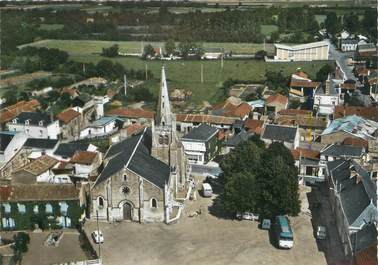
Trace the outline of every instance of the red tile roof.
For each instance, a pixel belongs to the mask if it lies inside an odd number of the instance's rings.
[[[73,163],[88,165],[92,164],[97,155],[97,153],[96,152],[84,151],[77,151],[71,159],[70,162]]]
[[[81,115],[80,114],[80,113],[72,109],[68,109],[58,114],[57,117],[58,119],[66,124],[67,124],[75,118]]]
[[[319,82],[307,81],[303,80],[294,80],[292,79],[290,83],[290,87],[296,87],[311,88],[315,88],[319,87],[321,83]]]
[[[137,134],[142,131],[145,127],[140,124],[136,123],[134,124],[133,124],[127,127],[126,132],[127,130],[127,135],[129,136]]]
[[[303,158],[315,159],[319,159],[320,155],[320,152],[315,150],[311,150],[302,148],[298,148],[294,150],[291,150],[293,157],[295,160],[299,160],[301,156]]]
[[[355,264],[358,265],[378,265],[377,256],[377,246],[375,245],[373,245],[368,248],[358,252],[355,255]]]
[[[369,107],[349,106],[336,106],[335,109],[334,113],[334,117],[335,119],[340,118],[347,116],[354,115],[354,114],[365,118],[368,119],[378,122],[378,108],[376,107]]]
[[[21,101],[13,105],[12,105],[0,110],[0,123],[4,123],[9,121],[13,119],[18,116],[21,112],[34,112],[40,105],[40,103],[35,99],[33,99],[29,101]]]
[[[298,115],[309,116],[309,117],[312,116],[312,111],[310,110],[291,109],[283,109],[285,110],[281,110],[277,113],[281,115],[294,116]]]
[[[309,78],[308,74],[302,71],[298,71],[294,73],[294,74],[303,78],[309,79],[307,78]]]
[[[343,144],[346,145],[350,145],[355,146],[368,148],[368,141],[365,140],[360,138],[350,137],[348,137],[344,139]]]
[[[259,120],[247,119],[244,123],[244,127],[248,129],[248,132],[258,134],[260,135],[261,134],[264,122],[265,121]]]
[[[339,86],[343,89],[352,90],[356,89],[356,83],[344,83],[346,82],[343,83]]]
[[[285,105],[288,103],[288,99],[287,97],[280,94],[277,94],[269,96],[266,100],[266,104],[272,104],[277,103]]]
[[[223,124],[227,125],[231,125],[237,120],[236,118],[221,116],[213,115],[193,114],[176,114],[176,120],[181,122],[196,123],[202,123],[219,124],[219,125]]]
[[[114,116],[119,116],[129,118],[150,118],[150,119],[154,118],[155,112],[147,110],[140,108],[135,109],[129,108],[117,108],[119,109],[114,109],[107,112],[107,115]]]

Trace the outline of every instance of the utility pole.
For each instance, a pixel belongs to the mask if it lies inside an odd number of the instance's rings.
[[[85,75],[86,70],[85,65],[85,63],[83,63],[83,74]]]
[[[203,74],[204,76],[203,71],[203,65],[201,62],[201,83],[205,82],[204,81],[204,77]]]
[[[145,78],[147,81],[148,77],[148,66],[146,62],[145,67]]]
[[[124,74],[124,94],[126,97],[127,93],[127,83],[126,74]]]
[[[221,58],[221,69],[223,69],[224,65],[224,58],[222,57],[224,57],[222,53]]]
[[[266,47],[265,38],[264,36],[263,49],[265,51],[266,51]]]

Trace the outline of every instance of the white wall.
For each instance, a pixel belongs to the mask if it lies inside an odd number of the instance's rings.
[[[58,136],[60,133],[59,121],[57,120],[45,127],[44,126],[40,126],[30,125],[20,124],[8,123],[9,132],[10,131],[24,132],[28,137],[33,138],[58,139]]]
[[[26,135],[24,133],[20,132],[15,134],[5,150],[3,155],[0,155],[0,161],[3,162],[8,162],[21,148],[24,144],[27,139]]]
[[[92,127],[90,126],[86,128],[80,132],[80,138],[84,138],[94,136],[99,136],[107,134],[113,132],[116,127],[116,122],[114,121],[111,122],[102,127]]]

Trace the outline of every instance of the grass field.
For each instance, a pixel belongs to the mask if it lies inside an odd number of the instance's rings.
[[[155,47],[164,47],[164,42],[151,42],[129,41],[105,41],[83,40],[43,40],[37,42],[25,45],[20,46],[19,48],[27,46],[43,47],[52,48],[57,48],[66,51],[71,55],[87,55],[94,54],[102,52],[102,48],[111,46],[115,44],[119,44],[119,51],[123,53],[126,52],[130,53],[134,53],[141,52],[142,47],[147,44],[150,44]],[[231,51],[234,53],[254,53],[264,48],[263,44],[249,43],[203,43],[204,48],[223,48]],[[273,54],[274,50],[274,46],[270,43],[266,43],[265,46],[266,51],[270,54]]]
[[[288,76],[299,68],[300,68],[314,77],[316,73],[326,62],[302,62],[280,63],[267,63],[263,61],[249,60],[225,60],[223,70],[219,61],[144,61],[136,57],[118,57],[110,60],[118,62],[128,68],[144,70],[146,66],[153,74],[155,78],[147,83],[152,92],[157,93],[159,85],[160,72],[163,63],[166,67],[170,91],[176,88],[183,89],[188,89],[193,91],[192,102],[196,104],[200,104],[204,101],[208,101],[213,102],[217,100],[219,89],[224,81],[229,78],[244,80],[251,80],[255,82],[264,82],[266,70],[278,71],[282,70],[284,74]],[[48,40],[32,44],[35,46],[57,48],[68,51],[71,59],[80,62],[91,62],[96,63],[104,58],[99,53],[102,47],[109,46],[117,42],[77,41],[68,41]],[[225,47],[237,47],[241,50],[249,50],[261,48],[262,44],[232,44],[224,44]],[[135,49],[139,42],[120,42],[121,51],[126,50],[131,48]],[[201,64],[203,65],[204,73],[204,83],[200,81]]]
[[[41,30],[45,30],[50,31],[59,30],[64,28],[64,25],[62,24],[41,24],[40,27]]]

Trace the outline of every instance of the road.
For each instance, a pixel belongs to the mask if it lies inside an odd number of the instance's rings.
[[[330,44],[330,49],[329,51],[330,55],[330,59],[336,60],[338,64],[345,75],[346,80],[347,79],[356,80],[356,78],[353,73],[353,68],[352,66],[348,66],[347,62],[348,58],[353,56],[354,52],[342,52],[336,49],[336,48],[331,42],[328,38],[326,41],[328,41]]]

